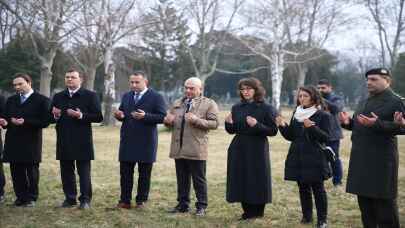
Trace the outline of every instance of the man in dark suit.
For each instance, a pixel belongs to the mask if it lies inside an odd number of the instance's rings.
[[[5,194],[4,188],[5,186],[5,178],[2,160],[3,144],[2,142],[1,131],[3,127],[3,125],[5,126],[7,125],[7,121],[4,118],[5,99],[4,97],[0,95],[0,204],[4,202],[5,198],[4,194]]]
[[[10,162],[10,168],[16,199],[14,203],[15,206],[22,206],[33,207],[38,197],[39,169],[39,163],[41,162],[42,148],[42,129],[48,127],[50,118],[49,111],[49,99],[46,97],[36,92],[32,88],[32,80],[28,74],[17,73],[13,80],[13,84],[16,94],[7,99],[4,115],[6,122],[1,121],[3,126],[7,128],[5,139],[4,153],[3,162]]]
[[[90,170],[91,170],[91,160],[94,160],[94,153],[92,131],[91,123],[94,122],[100,123],[103,119],[100,102],[95,92],[90,91],[81,87],[82,81],[80,74],[77,70],[69,70],[65,76],[65,81],[66,89],[54,95],[52,103],[52,110],[53,118],[56,123],[57,142],[56,155],[56,159],[60,161],[60,169],[63,188],[65,199],[60,207],[72,207],[77,204],[76,200],[77,194],[75,170],[76,167],[80,181],[80,195],[79,199],[80,203],[79,209],[89,209],[92,196],[92,190]]]
[[[156,159],[157,146],[158,140],[157,124],[162,123],[166,113],[166,107],[163,97],[152,89],[147,87],[148,82],[147,77],[144,72],[138,71],[129,76],[129,82],[131,91],[124,94],[119,109],[114,114],[115,118],[123,122],[121,128],[120,147],[119,149],[121,197],[117,207],[127,209],[131,208],[134,168],[137,163],[139,173],[136,200],[136,207],[140,208],[144,207],[144,203],[148,200],[152,167]]]

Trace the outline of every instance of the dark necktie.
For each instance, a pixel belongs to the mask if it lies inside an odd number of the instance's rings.
[[[184,113],[182,117],[180,133],[180,148],[182,147],[183,143],[183,139],[185,123],[185,114],[189,112],[191,107],[191,99],[187,99],[185,102],[185,109]]]
[[[137,104],[140,98],[140,93],[139,92],[135,92],[134,99],[134,103]]]

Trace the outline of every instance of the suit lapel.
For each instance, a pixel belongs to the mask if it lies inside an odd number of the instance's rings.
[[[150,87],[146,92],[141,98],[135,105],[137,107],[141,106],[145,101],[146,100],[148,99],[148,96],[150,96]]]

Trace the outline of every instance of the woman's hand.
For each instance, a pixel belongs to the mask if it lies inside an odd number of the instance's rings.
[[[257,121],[254,117],[248,116],[247,115],[246,120],[247,124],[251,127],[254,127],[257,123]]]
[[[226,123],[233,124],[232,113],[230,113],[226,116],[225,121]]]
[[[275,120],[277,127],[285,127],[287,124],[281,115],[278,115],[275,119]]]
[[[308,119],[305,119],[303,123],[305,128],[309,128],[310,127],[315,126],[315,122],[312,121]]]

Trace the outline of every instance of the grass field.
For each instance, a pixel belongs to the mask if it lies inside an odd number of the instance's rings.
[[[242,211],[239,204],[230,204],[225,201],[226,171],[227,148],[233,136],[228,135],[221,125],[220,129],[210,132],[209,155],[207,166],[208,192],[209,204],[206,217],[197,219],[193,214],[172,215],[165,212],[170,208],[176,205],[176,183],[174,161],[168,158],[170,141],[170,132],[162,131],[159,135],[159,144],[158,159],[153,168],[150,198],[145,209],[119,210],[113,209],[119,198],[119,165],[118,161],[119,127],[94,127],[94,140],[96,152],[96,159],[92,164],[93,198],[91,210],[82,211],[75,208],[69,209],[61,209],[56,207],[64,200],[59,173],[59,166],[55,158],[55,132],[53,127],[45,128],[44,135],[43,161],[41,164],[40,195],[36,208],[18,208],[11,206],[15,198],[12,188],[8,163],[5,167],[7,181],[6,188],[6,203],[0,206],[0,228],[23,227],[29,228],[66,227],[295,227],[313,227],[309,225],[305,226],[298,224],[301,216],[297,185],[293,182],[287,182],[283,180],[284,162],[289,144],[279,135],[270,139],[273,188],[273,203],[267,205],[264,218],[246,222],[237,221]],[[329,227],[361,227],[360,214],[356,199],[353,195],[345,193],[344,187],[334,188],[330,181],[326,181],[326,186],[328,194],[329,210],[328,215]],[[405,227],[405,137],[400,137],[400,149],[399,202],[401,224]],[[350,146],[350,132],[345,132],[341,151],[346,178]],[[195,202],[194,191],[192,201]]]

